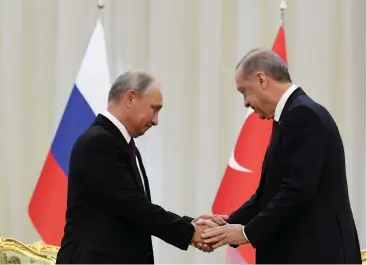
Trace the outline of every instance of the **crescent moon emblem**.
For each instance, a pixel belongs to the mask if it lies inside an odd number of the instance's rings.
[[[252,172],[252,171],[240,165],[239,164],[236,160],[234,156],[234,152],[233,150],[229,160],[228,165],[228,166],[237,171],[246,172]]]
[[[234,154],[234,150],[233,150],[229,159],[228,166],[237,171],[251,173],[249,172],[253,172],[251,170],[244,167],[239,164],[236,160]],[[253,109],[249,109],[246,114],[244,123],[245,121],[246,123],[247,118],[253,113]]]

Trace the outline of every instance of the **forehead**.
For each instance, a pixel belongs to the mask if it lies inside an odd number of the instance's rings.
[[[152,82],[147,89],[144,94],[144,97],[148,98],[157,102],[157,103],[162,102],[163,98],[163,97],[160,85],[156,82]]]
[[[236,69],[235,79],[237,84],[240,84],[244,82],[245,80],[243,72],[239,67],[238,69]]]

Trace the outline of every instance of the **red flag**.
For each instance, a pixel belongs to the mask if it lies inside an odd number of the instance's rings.
[[[230,158],[220,186],[213,204],[212,209],[213,213],[218,214],[230,214],[234,211],[250,198],[255,191],[259,184],[262,164],[269,141],[272,128],[272,120],[260,120],[258,116],[250,109],[247,114],[233,153]],[[282,25],[278,31],[273,47],[273,50],[287,63],[285,34]],[[245,263],[255,264],[255,252],[250,243],[236,248]],[[234,256],[233,248],[229,253],[229,256]],[[231,257],[229,257],[228,263],[231,263]],[[238,263],[238,258],[235,258],[235,263]]]

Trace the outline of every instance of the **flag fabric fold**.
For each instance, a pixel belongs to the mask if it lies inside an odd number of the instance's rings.
[[[244,120],[243,126],[239,134],[233,153],[230,158],[212,207],[213,214],[230,214],[238,208],[252,196],[259,184],[261,173],[262,164],[270,138],[272,127],[272,121],[268,120],[260,120],[258,116],[250,108]],[[255,251],[250,244],[246,244],[235,249],[228,246],[227,259],[227,263],[232,264],[255,264]],[[287,61],[286,44],[284,28],[280,26],[272,48],[286,63]]]
[[[28,210],[31,221],[44,242],[48,244],[59,246],[62,238],[64,229],[67,198],[67,187],[70,155],[73,145],[76,140],[93,121],[97,114],[102,111],[107,107],[107,98],[110,85],[104,31],[101,23],[98,19],[85,53],[73,87],[49,151],[44,164],[39,178],[29,204]]]

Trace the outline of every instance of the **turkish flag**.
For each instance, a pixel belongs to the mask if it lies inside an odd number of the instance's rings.
[[[259,184],[262,165],[265,154],[270,138],[272,127],[272,120],[262,120],[250,109],[247,114],[242,128],[238,137],[236,145],[230,158],[220,186],[212,207],[213,214],[230,214],[237,209],[249,199],[255,192]],[[246,244],[234,249],[230,249],[228,253],[228,258],[227,263],[238,263],[238,255],[242,258],[244,263],[255,264],[255,251],[250,244]],[[285,33],[283,27],[280,27],[273,46],[273,51],[276,53],[287,63]]]

